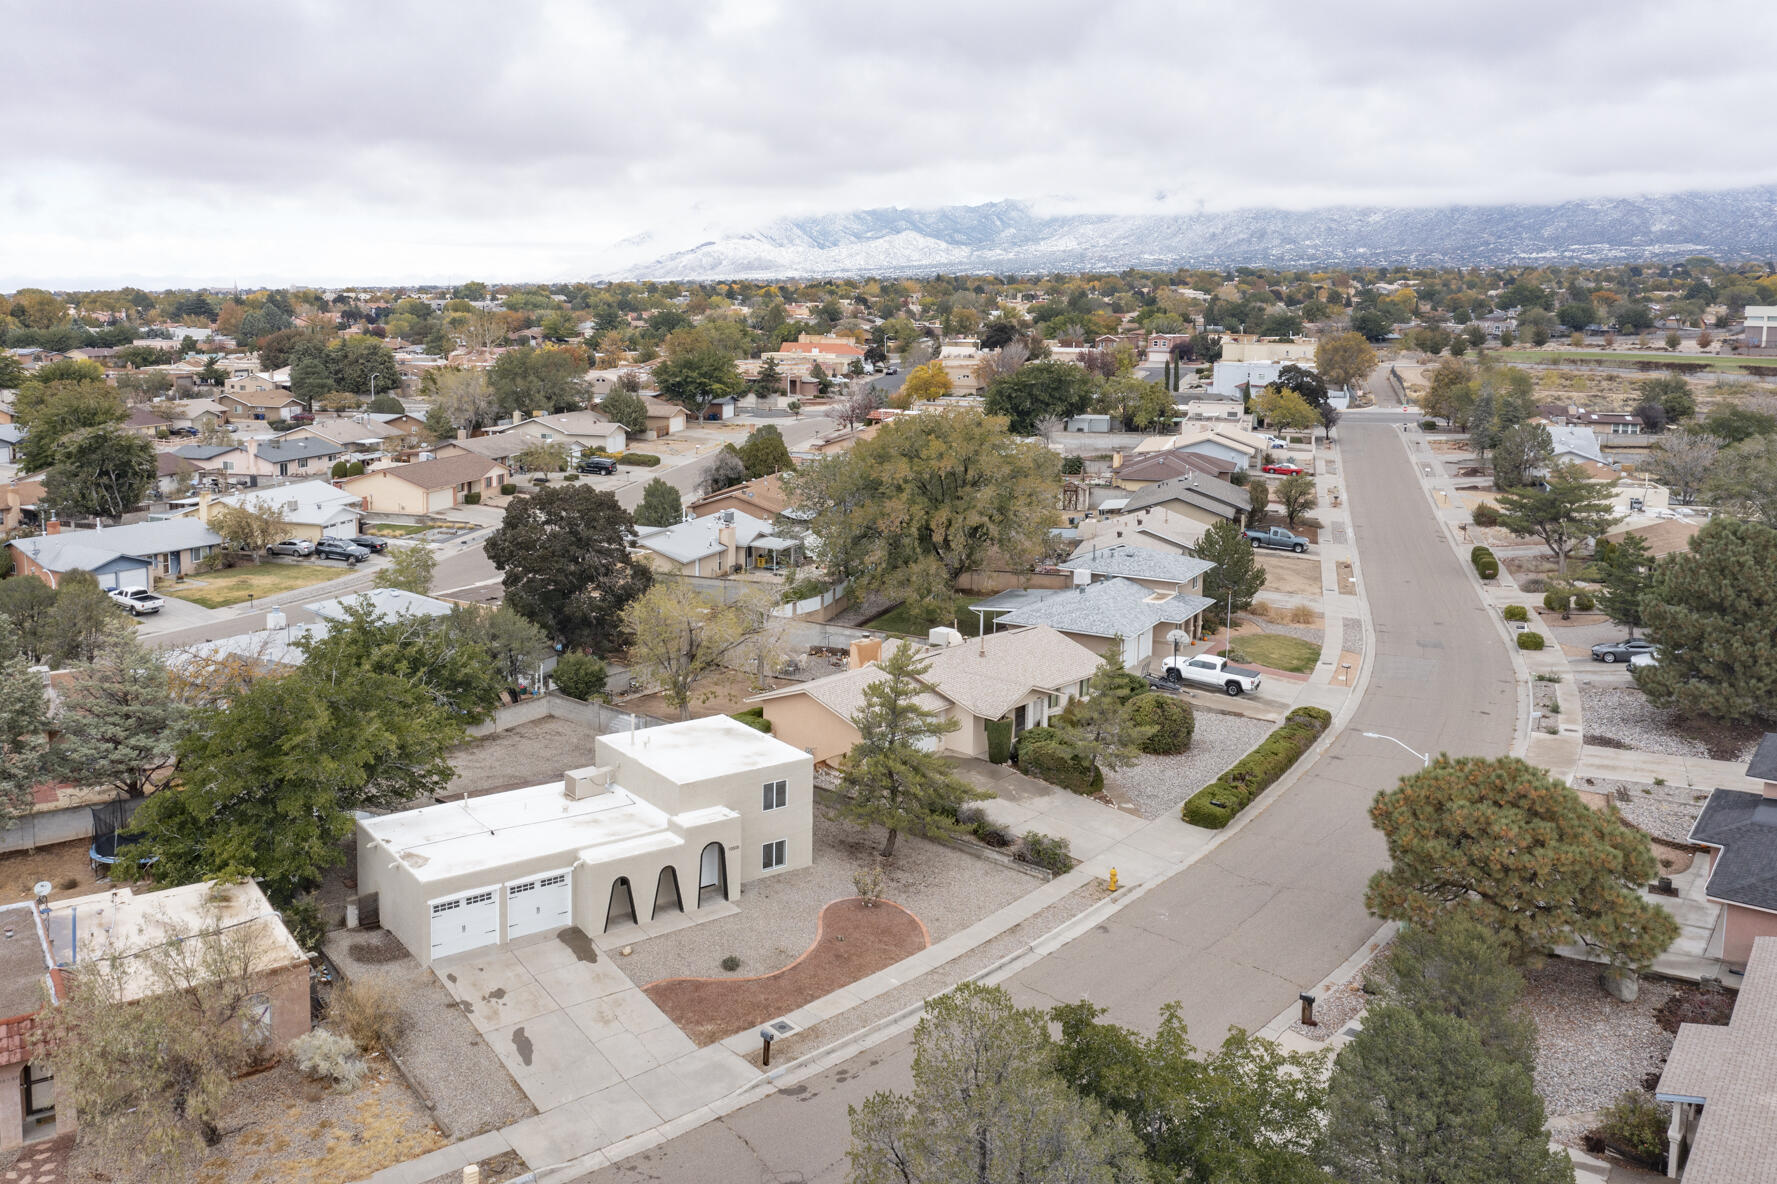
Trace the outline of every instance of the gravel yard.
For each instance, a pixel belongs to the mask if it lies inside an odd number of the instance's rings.
[[[1537,680],[1532,683],[1533,689],[1533,709],[1544,713],[1545,726],[1558,726],[1559,722],[1557,683]]]
[[[561,779],[565,771],[594,764],[597,730],[581,723],[550,716],[477,739],[453,749],[449,757],[456,771],[447,793],[458,794],[530,786]]]
[[[1106,789],[1135,803],[1145,818],[1153,819],[1176,811],[1186,799],[1211,782],[1266,737],[1275,726],[1270,722],[1197,709],[1195,732],[1190,746],[1185,753],[1168,756],[1144,756],[1136,765],[1106,775]]]
[[[1363,630],[1361,620],[1354,618],[1344,618],[1341,623],[1342,648],[1344,652],[1360,654],[1363,652]]]
[[[327,955],[347,978],[382,978],[393,982],[404,1005],[406,1024],[394,1052],[433,1104],[437,1121],[454,1141],[500,1127],[536,1113],[506,1069],[430,969],[420,966],[387,930],[334,931],[324,943]]]
[[[1626,822],[1652,837],[1687,846],[1689,832],[1709,795],[1709,791],[1686,786],[1660,785],[1605,779],[1585,778],[1581,787],[1611,797]]]
[[[1675,712],[1655,707],[1638,687],[1579,680],[1585,743],[1677,756],[1699,757],[1736,762],[1749,761],[1760,737],[1755,728],[1734,729],[1708,723],[1681,719]]]
[[[1659,1072],[1675,1037],[1659,1027],[1654,1015],[1675,989],[1673,984],[1656,978],[1642,978],[1638,1000],[1625,1004],[1608,995],[1599,985],[1600,965],[1554,958],[1526,974],[1525,1006],[1537,1026],[1538,1046],[1535,1084],[1550,1116],[1597,1110],[1612,1103],[1624,1090],[1639,1089],[1646,1074]]]
[[[819,912],[829,902],[856,896],[852,872],[873,865],[885,835],[878,827],[867,831],[831,818],[819,803],[814,814],[815,864],[745,885],[739,912],[635,943],[632,956],[617,958],[618,965],[639,986],[670,977],[721,975],[720,961],[731,953],[741,958],[738,977],[772,974],[803,954],[815,939]],[[1042,881],[949,846],[903,835],[891,860],[885,861],[883,897],[910,911],[923,922],[934,944],[1040,887]]]

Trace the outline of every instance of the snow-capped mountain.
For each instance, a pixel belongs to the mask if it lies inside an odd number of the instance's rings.
[[[940,272],[1025,273],[1181,266],[1352,266],[1386,264],[1464,265],[1676,259],[1703,253],[1724,261],[1777,258],[1777,185],[1746,189],[1576,201],[1550,205],[1455,206],[1424,208],[1338,207],[1301,211],[1262,208],[1179,216],[1039,215],[1019,201],[913,210],[887,208],[781,220],[753,232],[707,242],[638,264],[620,266],[599,279],[753,279],[858,275],[913,275]],[[617,255],[635,258],[633,239]]]

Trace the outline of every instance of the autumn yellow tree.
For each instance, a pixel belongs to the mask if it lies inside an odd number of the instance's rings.
[[[912,370],[897,397],[891,400],[893,405],[904,408],[915,402],[941,398],[951,393],[953,386],[951,379],[940,362],[934,360]]]
[[[1361,333],[1348,332],[1321,339],[1317,345],[1315,355],[1316,369],[1330,388],[1347,387],[1366,376],[1376,365],[1377,359],[1374,349]]]

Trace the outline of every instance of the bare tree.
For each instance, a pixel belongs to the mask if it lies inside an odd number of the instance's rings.
[[[1647,469],[1669,487],[1674,497],[1684,504],[1692,503],[1704,485],[1720,451],[1720,441],[1704,432],[1686,430],[1667,434],[1650,451]]]
[[[267,498],[257,498],[238,505],[222,505],[212,513],[209,524],[231,550],[251,555],[256,565],[261,561],[267,547],[284,539],[289,533],[289,524],[279,507]]]
[[[487,372],[479,369],[447,368],[431,371],[424,382],[430,389],[432,406],[439,409],[456,427],[473,429],[493,421],[497,413],[497,403],[489,384]]]
[[[870,413],[884,405],[881,393],[865,379],[852,379],[846,393],[834,403],[828,413],[841,427],[852,428],[869,422]]]
[[[774,599],[765,588],[748,587],[727,602],[704,595],[684,579],[662,579],[624,610],[624,621],[633,638],[629,651],[634,675],[645,682],[660,685],[664,699],[679,710],[681,719],[689,719],[694,686],[723,665],[757,661],[763,667],[762,646],[768,646]]]

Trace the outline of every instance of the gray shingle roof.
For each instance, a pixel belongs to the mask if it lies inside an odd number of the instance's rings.
[[[1178,555],[1122,544],[1116,544],[1078,556],[1058,565],[1067,570],[1085,570],[1101,576],[1161,580],[1185,585],[1213,568],[1215,563],[1189,556]]]
[[[1717,788],[1711,795],[1691,831],[1691,841],[1721,848],[1710,875],[1707,892],[1710,897],[1777,913],[1777,799],[1765,799],[1760,793]]]
[[[1124,513],[1130,512],[1176,500],[1210,511],[1221,517],[1233,519],[1250,508],[1250,496],[1228,483],[1205,476],[1188,476],[1160,482],[1137,491],[1129,497]],[[1235,493],[1231,496],[1217,487],[1224,485]]]
[[[199,520],[186,518],[172,518],[89,530],[63,531],[58,533],[13,540],[11,544],[49,571],[60,572],[80,567],[88,570],[121,556],[151,557],[159,554],[221,544],[221,537]]]
[[[257,452],[260,460],[270,463],[285,463],[297,460],[336,455],[348,451],[344,445],[328,440],[310,437],[273,441],[262,445]]]
[[[1131,580],[1117,577],[1058,592],[1036,603],[1013,610],[1000,618],[1002,625],[1047,625],[1062,632],[1109,638],[1113,636],[1134,637],[1162,623],[1180,625],[1192,619],[1215,602],[1204,596],[1158,594]]]
[[[1752,779],[1770,782],[1777,782],[1777,732],[1771,732],[1764,735],[1746,771],[1746,775]]]

